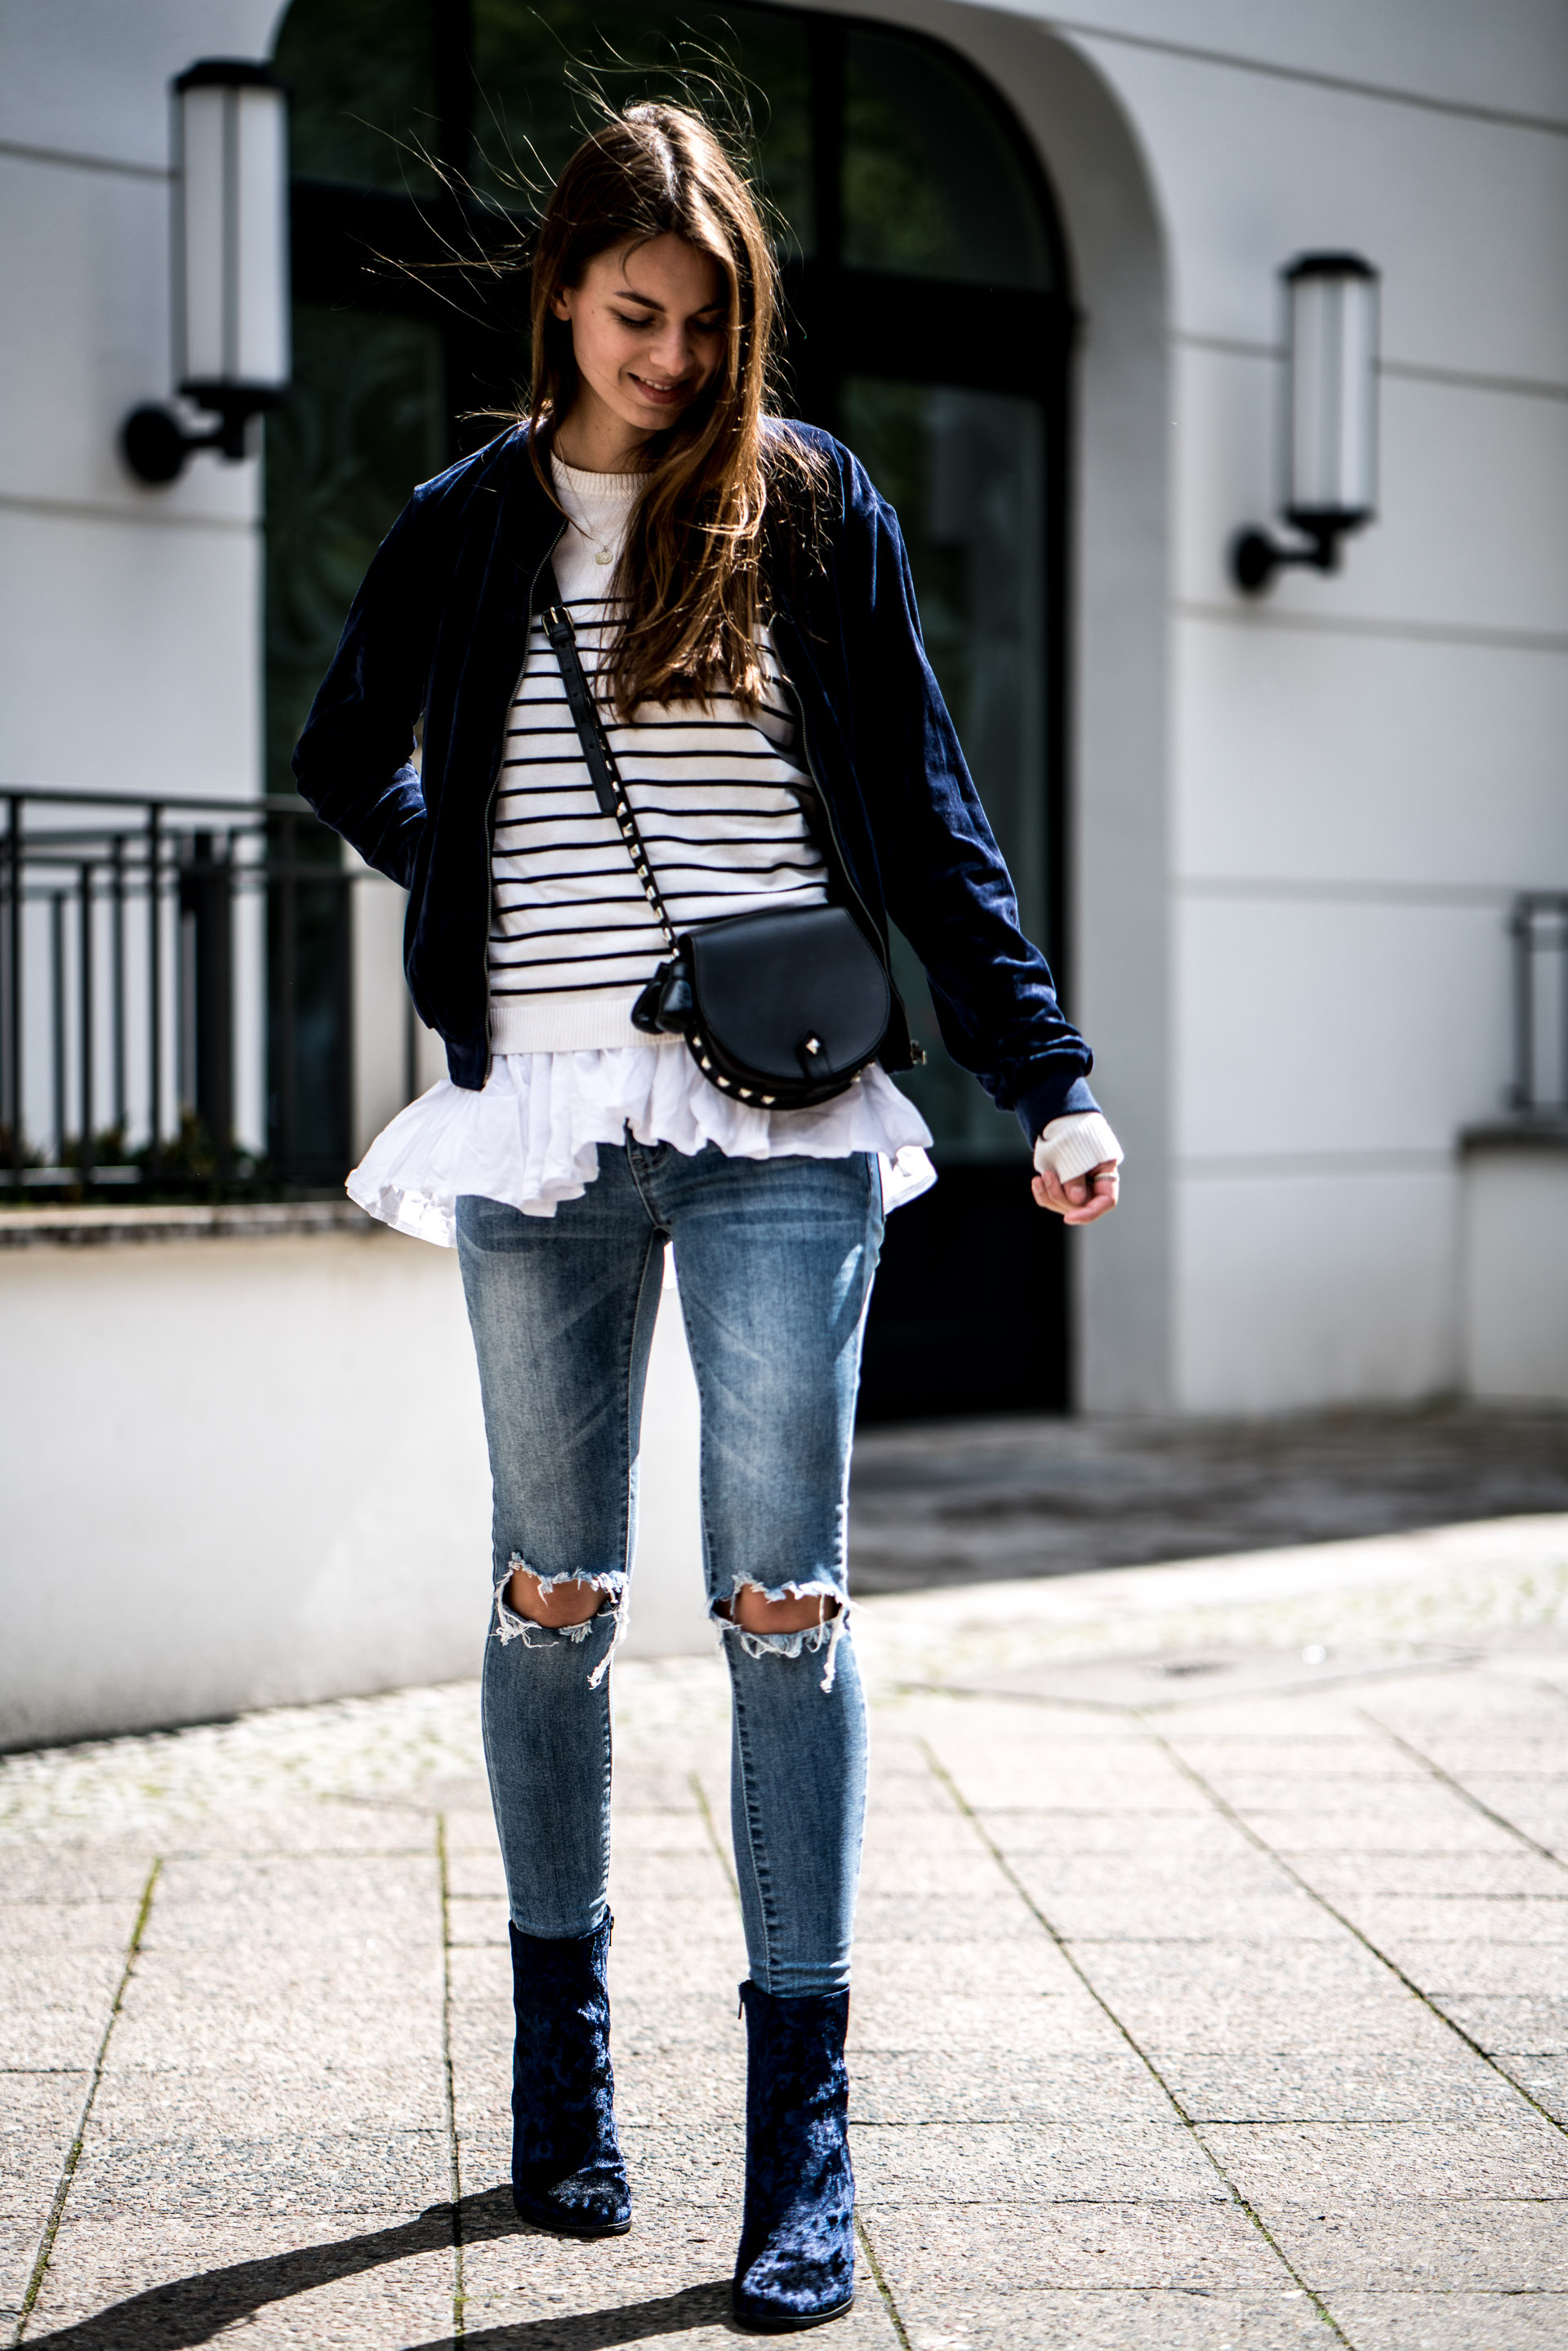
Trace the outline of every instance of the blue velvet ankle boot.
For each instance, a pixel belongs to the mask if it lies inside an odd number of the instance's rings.
[[[548,1939],[525,1935],[510,1925],[516,2025],[513,2085],[513,2197],[520,2218],[559,2234],[586,2238],[625,2233],[631,2227],[631,2199],[613,2116],[607,1965],[612,1923],[608,1915],[597,1932],[579,1938]]]
[[[747,2031],[747,2152],[743,2226],[732,2291],[734,2314],[745,2327],[769,2334],[797,2331],[834,2319],[851,2307],[854,2294],[853,2179],[847,2140],[848,2079],[843,2053],[849,2006],[848,1992],[779,1999],[747,1980],[740,1988]]]

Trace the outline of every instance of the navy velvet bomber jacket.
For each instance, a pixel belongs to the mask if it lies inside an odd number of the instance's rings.
[[[922,958],[947,1049],[1034,1137],[1052,1117],[1097,1106],[1085,1081],[1092,1055],[1061,1011],[1045,958],[1020,933],[1014,892],[923,647],[909,567],[894,515],[850,451],[814,429],[797,425],[827,462],[820,558],[771,582],[774,645],[795,694],[821,809],[809,813],[833,876],[831,893],[851,906],[884,955],[890,917]],[[372,559],[293,758],[301,794],[373,866],[409,890],[403,959],[415,1008],[444,1041],[453,1081],[476,1091],[488,1074],[486,946],[490,917],[490,815],[508,711],[526,653],[535,577],[563,528],[528,459],[526,428],[517,427],[418,489]],[[890,1068],[909,1064],[901,1019],[883,1055]]]

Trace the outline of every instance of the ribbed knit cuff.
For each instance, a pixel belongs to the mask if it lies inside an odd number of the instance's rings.
[[[489,1013],[489,1040],[492,1052],[498,1055],[612,1049],[651,1044],[656,1041],[633,1028],[629,1015],[639,990],[592,990],[492,999]]]
[[[1108,1121],[1101,1111],[1061,1116],[1047,1124],[1035,1144],[1034,1165],[1040,1174],[1051,1168],[1064,1184],[1111,1160],[1120,1165],[1124,1155]]]

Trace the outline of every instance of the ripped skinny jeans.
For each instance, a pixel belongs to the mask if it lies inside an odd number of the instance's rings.
[[[633,1556],[642,1400],[668,1242],[677,1252],[679,1299],[701,1401],[702,1527],[708,1610],[721,1629],[732,1690],[731,1823],[750,1975],[765,1991],[791,1998],[847,1986],[864,1811],[866,1717],[848,1617],[845,1547],[848,1474],[862,1331],[883,1225],[875,1157],[743,1159],[635,1143],[600,1148],[598,1178],[547,1219],[472,1195],[457,1201],[458,1249],[479,1369],[494,1489],[493,1601],[481,1682],[484,1743],[515,1926],[547,1939],[594,1932],[607,1911],[612,1746],[608,1668]],[[586,1625],[553,1631],[519,1617],[505,1604],[505,1586],[520,1565],[544,1583],[586,1578],[606,1595]],[[721,1610],[747,1583],[771,1597],[823,1593],[841,1613],[802,1633],[755,1635],[733,1627]]]

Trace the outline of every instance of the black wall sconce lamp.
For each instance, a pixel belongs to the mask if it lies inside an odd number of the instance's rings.
[[[1237,533],[1229,550],[1231,579],[1249,595],[1265,590],[1280,567],[1303,564],[1327,572],[1338,569],[1340,538],[1375,518],[1377,464],[1378,272],[1354,253],[1326,252],[1303,255],[1284,270],[1288,323],[1282,513],[1307,543],[1285,546],[1254,525]]]
[[[141,481],[162,485],[176,479],[192,451],[213,449],[232,462],[246,456],[248,420],[282,402],[290,375],[287,99],[284,87],[267,66],[242,60],[206,58],[174,80],[172,269],[174,376],[177,392],[218,420],[209,431],[190,433],[173,412],[156,404],[139,407],[124,421],[120,438],[126,463]]]

